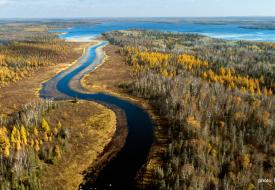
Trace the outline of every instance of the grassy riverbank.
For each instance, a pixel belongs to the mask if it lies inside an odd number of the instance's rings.
[[[42,181],[45,189],[72,190],[78,189],[78,186],[83,182],[85,170],[92,166],[94,162],[103,151],[106,145],[108,145],[114,135],[116,128],[116,116],[114,112],[99,104],[91,102],[83,102],[75,103],[64,103],[64,109],[60,109],[52,111],[47,117],[50,124],[54,124],[56,121],[61,120],[62,126],[66,126],[70,133],[70,137],[66,145],[66,149],[58,162],[53,165],[46,164],[44,172],[43,170]]]
[[[41,83],[48,80],[69,66],[82,55],[83,49],[87,47],[90,43],[77,43],[65,42],[64,40],[60,40],[54,33],[48,33],[48,29],[53,28],[52,26],[35,24],[31,25],[22,23],[23,24],[5,24],[1,25],[0,38],[5,39],[5,43],[0,45],[0,114],[9,114],[19,109],[23,105],[38,99],[37,92],[40,89]]]

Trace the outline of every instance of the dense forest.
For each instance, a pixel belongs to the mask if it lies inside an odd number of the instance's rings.
[[[50,126],[44,116],[52,110],[57,108],[60,105],[51,101],[42,101],[40,102],[27,104],[19,111],[10,116],[1,116],[0,119],[0,189],[43,189],[42,185],[40,181],[40,177],[42,170],[42,162],[53,164],[61,158],[63,150],[66,144],[68,136],[68,131],[63,127],[59,121],[55,126]]]
[[[169,124],[163,131],[167,131],[167,137],[168,141],[161,156],[162,163],[155,170],[155,176],[152,183],[157,189],[170,190],[186,189],[190,190],[197,189],[244,189],[248,190],[259,189],[272,189],[272,184],[258,183],[258,179],[265,178],[272,179],[274,172],[275,146],[274,142],[275,126],[275,100],[274,96],[275,90],[275,43],[269,43],[238,41],[229,41],[192,34],[181,34],[134,30],[132,31],[117,31],[103,34],[106,38],[114,44],[121,46],[121,54],[125,56],[125,62],[133,67],[134,82],[126,85],[127,89],[133,94],[147,99],[158,108],[160,114],[168,120]]]

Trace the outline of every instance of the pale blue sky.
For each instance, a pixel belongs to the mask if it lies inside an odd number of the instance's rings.
[[[49,17],[53,18],[64,17],[193,17],[206,16],[204,17],[213,16],[275,16],[275,0],[0,0],[0,18],[47,18]]]

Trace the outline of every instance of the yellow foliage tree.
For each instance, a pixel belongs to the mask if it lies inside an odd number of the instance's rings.
[[[50,128],[48,123],[43,117],[41,124],[41,126],[45,133],[46,131],[46,133],[50,132]]]
[[[47,142],[49,141],[48,135],[45,131],[43,138],[44,141]]]
[[[27,145],[27,134],[26,130],[24,126],[23,125],[20,129],[21,138],[22,140],[21,139],[22,143],[22,144]]]
[[[37,128],[35,127],[34,126],[33,132],[34,136],[36,136],[37,137],[39,133]]]
[[[6,128],[5,127],[1,127],[0,130],[0,153],[3,152],[3,153],[6,158],[9,157],[10,153],[10,141],[8,136],[8,132]]]
[[[56,126],[53,130],[53,134],[56,135],[58,134],[58,128]]]
[[[12,130],[11,137],[11,141],[16,150],[20,150],[21,148],[21,144],[20,146],[21,140],[21,135],[19,130],[14,126]]]

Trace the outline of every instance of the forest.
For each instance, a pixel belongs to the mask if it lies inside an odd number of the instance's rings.
[[[0,176],[0,189],[42,189],[42,185],[40,179],[41,172],[43,167],[42,163],[54,164],[60,159],[68,138],[68,131],[63,127],[59,121],[55,126],[50,126],[44,116],[61,105],[52,101],[38,101],[40,102],[30,103],[22,107],[22,109],[9,116],[1,116],[0,119]]]
[[[8,85],[32,74],[39,68],[47,66],[51,66],[57,63],[63,63],[67,61],[72,56],[70,51],[73,45],[63,41],[59,39],[53,35],[43,36],[30,38],[29,40],[23,41],[13,40],[8,42],[3,45],[0,45],[0,88]]]
[[[125,58],[126,64],[132,65],[134,81],[123,86],[132,94],[149,100],[158,110],[159,114],[168,120],[168,126],[161,126],[159,130],[165,131],[167,141],[161,155],[161,162],[155,170],[152,181],[154,188],[163,190],[194,189],[243,189],[247,190],[260,189],[272,189],[272,184],[258,183],[258,179],[265,178],[272,179],[274,172],[275,146],[274,140],[275,128],[275,43],[221,40],[194,34],[183,34],[137,30],[117,31],[103,34],[112,43],[121,47],[120,52]],[[156,144],[159,139],[156,135]]]

